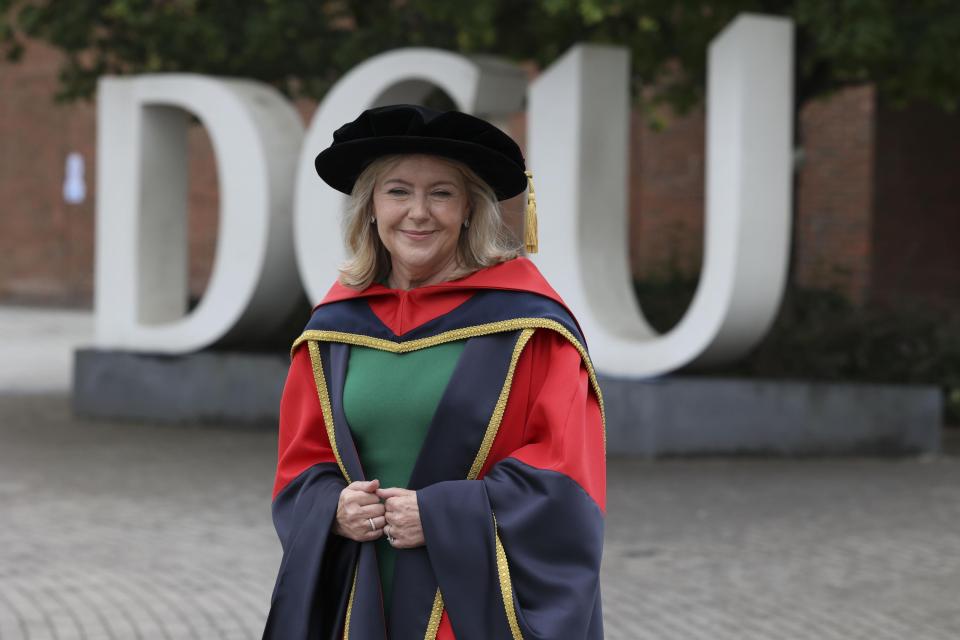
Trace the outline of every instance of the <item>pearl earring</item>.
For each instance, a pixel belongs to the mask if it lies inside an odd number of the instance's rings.
[[[463,225],[464,228],[469,228],[470,224],[470,222],[469,218],[468,218],[464,220]]]
[[[370,220],[370,224],[373,225],[377,224],[376,223],[376,218],[373,216],[371,216]]]

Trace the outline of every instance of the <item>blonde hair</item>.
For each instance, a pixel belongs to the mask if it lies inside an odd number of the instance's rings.
[[[374,214],[373,201],[374,189],[379,179],[405,156],[397,154],[380,157],[367,166],[356,181],[346,207],[343,222],[344,241],[349,257],[339,269],[341,285],[361,290],[389,276],[391,269],[391,258],[370,221]],[[436,156],[459,171],[464,183],[471,213],[469,226],[461,229],[457,249],[457,269],[451,279],[462,277],[472,272],[520,256],[521,244],[504,222],[500,206],[493,189],[469,167],[458,161],[444,157]]]

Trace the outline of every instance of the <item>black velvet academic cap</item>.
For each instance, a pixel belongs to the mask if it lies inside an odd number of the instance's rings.
[[[340,192],[350,194],[357,179],[365,167],[377,158],[386,155],[412,153],[437,155],[457,160],[468,166],[491,186],[500,200],[516,196],[527,187],[524,158],[518,146],[509,136],[493,125],[479,118],[457,111],[441,112],[415,105],[393,105],[365,110],[356,120],[340,127],[333,133],[333,143],[315,158],[317,174],[329,185]]]

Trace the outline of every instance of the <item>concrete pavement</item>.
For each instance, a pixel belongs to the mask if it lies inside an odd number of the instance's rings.
[[[916,459],[610,461],[609,502],[603,581],[607,638],[612,640],[887,639],[953,640],[960,634],[960,459],[946,456]],[[0,636],[3,640],[132,639],[205,639],[259,638],[280,553],[268,512],[276,443],[274,433],[223,428],[84,422],[72,418],[66,395],[0,395]]]

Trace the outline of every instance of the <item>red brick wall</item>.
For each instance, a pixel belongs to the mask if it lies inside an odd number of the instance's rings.
[[[682,117],[665,115],[665,129],[656,131],[636,112],[632,119],[631,143],[630,192],[631,226],[630,233],[632,270],[635,277],[653,279],[697,279],[702,260],[704,221],[705,143],[705,118],[702,110]]]
[[[809,102],[800,111],[800,142],[803,152],[802,163],[796,183],[797,189],[793,264],[795,282],[803,287],[828,288],[842,292],[855,302],[864,302],[870,287],[875,140],[876,102],[874,89],[868,86],[845,89],[828,98]]]
[[[203,127],[196,125],[190,127],[188,135],[189,172],[188,193],[189,292],[192,300],[199,300],[206,287],[212,268],[219,225],[219,193],[216,164],[210,139]]]
[[[87,307],[92,305],[96,168],[96,115],[93,103],[58,105],[53,100],[60,57],[56,51],[32,42],[21,64],[0,63],[0,204],[0,301]],[[188,237],[190,246],[190,296],[199,297],[205,289],[213,259],[217,231],[218,191],[215,161],[208,136],[201,126],[192,126],[188,136],[190,180]],[[66,155],[73,150],[84,156],[87,194],[86,201],[78,205],[65,204],[62,193]]]
[[[801,140],[805,154],[798,175],[793,264],[795,281],[803,286],[837,289],[859,303],[869,298],[893,300],[907,293],[939,298],[960,296],[960,251],[955,247],[960,225],[960,120],[925,111],[878,112],[873,88],[858,86],[806,105],[801,111]],[[33,44],[21,65],[0,65],[0,301],[89,306],[92,300],[95,167],[95,113],[92,104],[54,105],[58,54],[42,46]],[[636,277],[655,279],[669,277],[696,278],[700,269],[703,239],[705,121],[702,111],[682,117],[666,116],[664,131],[652,131],[638,114],[633,116],[630,175],[631,267]],[[189,133],[190,203],[190,292],[198,298],[206,286],[215,250],[219,198],[215,162],[207,134],[197,125]],[[66,205],[61,195],[65,157],[71,151],[81,152],[86,162],[87,201],[81,205]],[[507,125],[522,143],[526,130],[525,114],[517,114]],[[296,105],[307,122],[316,105],[306,100]],[[507,206],[510,219],[519,217],[523,204],[521,197]]]
[[[803,159],[798,171],[793,247],[794,281],[803,286],[838,290],[857,303],[865,300],[870,285],[875,113],[873,88],[858,86],[804,106],[799,119]],[[701,267],[704,225],[705,119],[703,111],[680,117],[667,117],[665,131],[652,131],[639,116],[634,117],[631,186],[632,227],[631,238],[633,271],[636,277],[654,279],[675,276],[695,280]]]
[[[89,103],[62,107],[53,103],[59,58],[56,52],[35,43],[29,47],[23,65],[0,64],[0,300],[88,306],[91,297],[93,266],[93,233],[95,169],[94,108]],[[67,205],[62,196],[65,161],[70,151],[80,152],[85,159],[87,200],[81,205]]]
[[[906,110],[881,108],[878,113],[875,196],[872,263],[873,273],[871,296],[877,302],[896,305],[923,303],[960,309],[960,115],[947,115],[933,108],[916,107]]]

